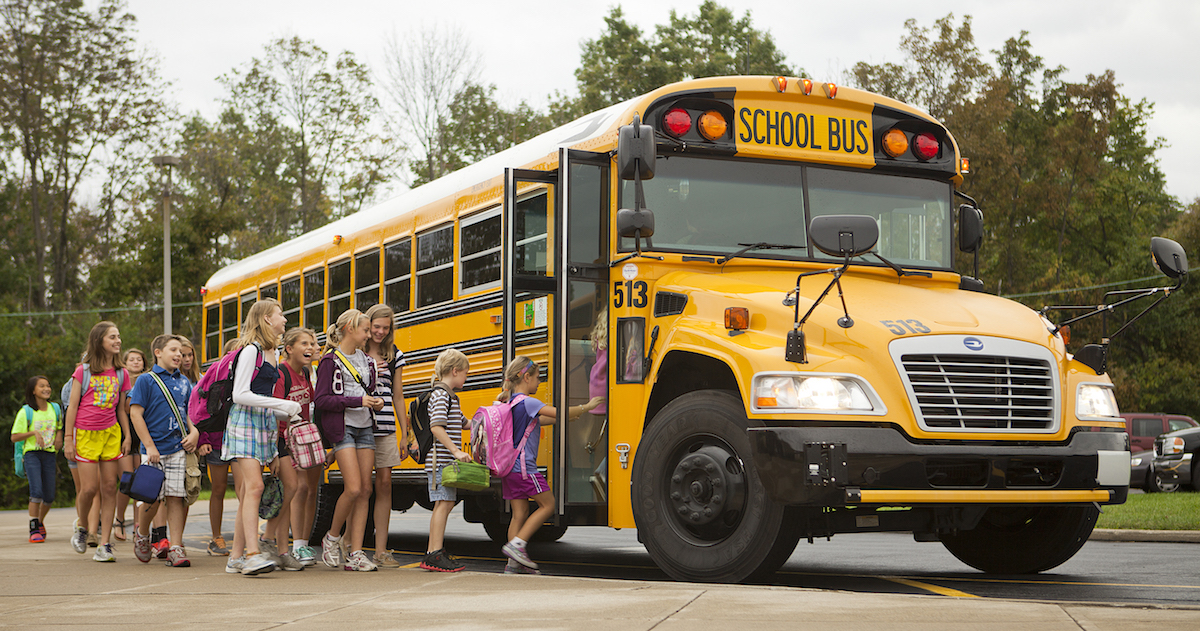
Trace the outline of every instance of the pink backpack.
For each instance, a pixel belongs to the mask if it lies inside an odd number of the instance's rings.
[[[224,432],[232,402],[232,391],[238,356],[243,349],[233,349],[210,367],[192,390],[188,405],[188,416],[190,421],[201,432]],[[264,361],[263,349],[259,348],[255,369],[255,376]]]
[[[520,458],[522,478],[527,478],[525,460],[521,456],[532,432],[540,427],[536,419],[531,419],[521,440],[517,446],[513,446],[514,431],[512,413],[512,408],[527,396],[519,393],[506,403],[497,403],[479,408],[471,420],[471,443],[475,461],[488,467],[493,475],[502,477],[511,472],[515,462]]]
[[[320,433],[315,425],[310,421],[292,421],[287,428],[285,436],[288,448],[291,453],[292,464],[295,469],[306,470],[325,465],[325,452],[322,445]]]

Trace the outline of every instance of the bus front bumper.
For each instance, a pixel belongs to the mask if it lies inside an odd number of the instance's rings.
[[[843,427],[767,426],[749,428],[751,448],[760,478],[769,496],[776,502],[791,505],[826,506],[868,505],[1035,504],[1124,503],[1128,492],[1130,457],[1126,434],[1113,432],[1076,432],[1066,444],[1021,444],[973,443],[922,444],[910,442],[897,430],[885,427]]]

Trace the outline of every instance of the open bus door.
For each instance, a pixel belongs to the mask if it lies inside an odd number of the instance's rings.
[[[502,319],[503,365],[518,355],[526,354],[543,366],[546,386],[537,396],[560,410],[589,401],[593,389],[607,397],[607,380],[602,365],[591,378],[600,352],[590,340],[597,319],[607,314],[609,156],[562,149],[559,171],[507,169],[505,180],[503,258],[505,266]],[[542,451],[550,455],[547,474],[557,505],[553,528],[547,528],[539,539],[560,537],[568,524],[606,524],[606,479],[607,425],[603,414],[588,414],[570,423],[563,416],[543,438]]]

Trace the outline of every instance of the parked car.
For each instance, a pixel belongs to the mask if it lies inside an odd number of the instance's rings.
[[[1154,456],[1153,451],[1146,451],[1142,452],[1136,452],[1131,455],[1131,476],[1129,484],[1130,488],[1137,488],[1153,492],[1147,489],[1148,473]]]
[[[1152,451],[1154,444],[1155,438],[1162,434],[1192,427],[1200,427],[1200,423],[1185,415],[1158,413],[1139,413],[1121,413],[1126,422],[1126,430],[1130,437],[1131,452]]]
[[[1193,466],[1196,461],[1200,459],[1200,428],[1188,428],[1164,434],[1155,439],[1155,456],[1151,466],[1153,473],[1147,473],[1158,477],[1164,485],[1175,484],[1189,484],[1194,489],[1200,489],[1200,466]]]

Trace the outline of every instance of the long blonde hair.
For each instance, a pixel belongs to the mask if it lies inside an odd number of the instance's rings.
[[[436,358],[431,384],[441,381],[454,369],[465,370],[469,370],[469,361],[466,355],[456,349],[451,348],[443,351]]]
[[[335,323],[329,326],[326,332],[326,343],[322,351],[323,355],[338,347],[347,330],[358,327],[368,317],[359,310],[351,308],[345,311],[340,315]]]
[[[377,304],[367,309],[366,316],[369,322],[374,322],[374,320],[386,317],[388,319],[389,327],[388,333],[380,344],[381,348],[379,350],[381,356],[389,365],[393,360],[395,356],[394,331],[394,322],[395,314],[392,308],[384,304]],[[369,350],[373,342],[372,339],[368,338],[367,347]]]
[[[82,363],[88,363],[91,373],[98,373],[111,368],[118,371],[124,368],[123,358],[120,353],[111,355],[104,349],[103,342],[108,333],[109,329],[118,328],[112,321],[101,321],[94,325],[89,332],[87,346],[82,358]]]
[[[265,321],[273,308],[282,308],[277,300],[270,298],[265,298],[253,304],[245,317],[237,343],[237,348],[243,348],[256,342],[265,350],[274,349],[278,346],[279,337]]]
[[[599,312],[593,328],[589,335],[593,350],[599,350],[606,349],[608,345],[608,310],[607,305]]]
[[[183,348],[191,349],[192,353],[192,359],[190,367],[186,370],[182,371],[185,377],[193,383],[197,383],[201,376],[199,368],[200,361],[197,355],[195,347],[188,337],[180,335],[178,337]]]
[[[497,396],[496,400],[502,402],[506,402],[511,398],[513,390],[518,383],[526,376],[531,373],[536,374],[540,369],[536,362],[523,354],[514,358],[506,367],[504,371],[502,389],[501,393]]]

